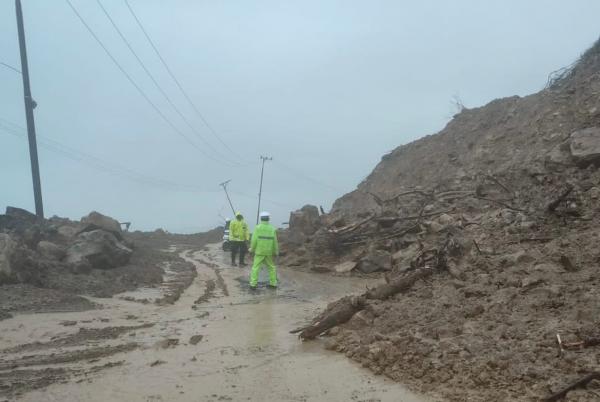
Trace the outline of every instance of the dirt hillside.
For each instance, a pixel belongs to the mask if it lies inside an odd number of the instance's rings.
[[[454,117],[442,131],[397,148],[385,156],[370,175],[355,190],[336,201],[331,212],[335,216],[347,215],[354,216],[377,208],[370,192],[384,199],[393,196],[404,188],[442,188],[476,181],[484,174],[520,174],[527,177],[560,171],[573,165],[565,142],[573,132],[580,129],[600,126],[600,42],[596,44],[581,57],[579,62],[545,90],[526,97],[517,96],[495,100],[480,108],[465,109]]]
[[[385,283],[362,294],[335,302],[308,326],[297,331],[304,340],[327,334],[327,347],[345,354],[376,373],[410,385],[416,389],[451,401],[532,401],[551,396],[573,382],[600,370],[600,249],[600,40],[582,56],[578,63],[554,77],[546,89],[533,95],[496,100],[483,107],[461,111],[441,132],[400,147],[387,155],[355,191],[339,199],[328,216],[306,208],[293,214],[288,232],[282,234],[286,262],[340,275],[383,275]],[[565,395],[568,401],[600,401],[600,382],[593,375]]]

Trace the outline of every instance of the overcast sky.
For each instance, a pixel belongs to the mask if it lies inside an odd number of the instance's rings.
[[[310,202],[328,209],[336,198],[356,187],[385,153],[402,144],[442,129],[454,112],[451,98],[457,94],[467,107],[479,106],[499,97],[530,94],[544,87],[548,73],[573,61],[599,37],[599,0],[410,1],[306,0],[289,1],[273,0],[128,0],[130,4],[189,97],[228,148],[215,137],[176,86],[122,0],[101,1],[154,78],[194,129],[190,128],[160,92],[125,45],[95,0],[70,0],[118,62],[164,116],[178,129],[178,133],[155,111],[105,53],[65,1],[23,0],[33,97],[39,103],[35,113],[46,216],[57,215],[78,219],[93,209],[134,224],[132,229],[148,230],[160,227],[176,232],[193,232],[216,226],[231,211],[219,183],[229,179],[234,205],[254,224],[260,173],[259,155],[273,156],[265,169],[263,208],[271,212],[277,225],[288,220],[289,211]],[[10,205],[34,210],[20,75],[0,64],[0,208]],[[0,62],[20,68],[13,0],[0,1]]]

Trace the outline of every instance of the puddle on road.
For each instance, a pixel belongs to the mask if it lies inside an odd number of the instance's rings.
[[[114,299],[105,304],[106,309],[85,313],[68,313],[70,319],[80,319],[86,315],[108,317],[113,325],[122,322],[127,313],[136,315],[136,321],[157,323],[154,327],[145,329],[143,334],[126,336],[127,340],[140,342],[143,346],[131,352],[114,356],[111,361],[124,360],[124,364],[101,372],[80,383],[72,381],[25,394],[19,399],[23,401],[321,401],[400,401],[409,402],[426,401],[393,381],[374,375],[340,354],[325,351],[320,341],[302,343],[288,331],[305,323],[328,302],[350,292],[362,293],[366,282],[352,278],[334,278],[288,270],[280,270],[281,287],[276,291],[261,289],[256,293],[249,293],[244,285],[249,269],[227,267],[222,262],[227,262],[216,245],[195,254],[200,259],[218,263],[215,268],[197,264],[199,275],[174,306],[143,305]],[[219,294],[192,309],[194,302],[202,294],[206,280],[216,280],[214,269],[219,269],[230,295]],[[62,320],[65,315],[47,314],[44,319]],[[35,333],[33,321],[24,320],[22,324]],[[194,335],[202,335],[202,340],[194,346],[190,341]],[[46,336],[50,336],[52,326],[47,326]],[[18,322],[10,324],[18,329]],[[93,325],[99,325],[100,321],[93,321]]]

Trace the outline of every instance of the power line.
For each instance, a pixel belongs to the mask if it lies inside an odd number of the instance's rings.
[[[212,134],[218,139],[221,144],[231,152],[241,158],[241,156],[229,147],[226,143],[207,120],[192,100],[178,80],[146,30],[127,0],[124,0],[124,2],[146,38],[158,57],[168,73],[192,108]]]
[[[220,190],[207,190],[197,186],[178,183],[146,175],[116,164],[107,162],[102,159],[87,153],[77,150],[50,138],[43,136],[39,136],[40,146],[64,157],[83,164],[102,172],[147,186],[169,190],[211,193],[216,193]],[[0,118],[0,130],[19,138],[26,139],[24,128],[5,119]],[[264,197],[263,200],[275,206],[292,210],[298,207],[278,202]],[[228,190],[233,194],[249,199],[256,199],[256,196],[242,192]],[[7,124],[14,127],[6,127]]]
[[[325,188],[327,188],[338,193],[343,191],[339,189],[326,183],[307,175],[302,172],[287,165],[278,160],[274,162],[284,169],[293,174],[299,177],[319,185]]]
[[[174,103],[149,70],[141,59],[138,54],[122,32],[108,11],[103,5],[100,0],[96,0],[98,4],[109,21],[129,50],[136,59],[142,68],[159,91],[169,104],[187,125],[205,145],[225,159],[227,159],[227,157],[223,155],[208,142],[204,138],[194,127],[180,110]]]
[[[181,131],[176,127],[152,101],[141,88],[132,78],[121,65],[95,33],[80,14],[70,0],[65,0],[72,10],[95,40],[100,45],[107,55],[128,80],[148,103],[152,108],[174,131],[188,142],[188,143],[207,157],[217,162],[222,163],[221,161],[215,158],[200,148]]]
[[[11,70],[12,70],[17,73],[22,74],[22,72],[18,69],[6,63],[2,62],[0,62],[0,66],[1,65]]]
[[[217,190],[204,190],[197,186],[187,185],[149,176],[128,168],[112,163],[106,161],[93,155],[77,150],[50,138],[43,136],[39,136],[40,146],[64,157],[83,164],[100,171],[145,185],[170,190],[187,191],[210,192],[217,192]],[[26,139],[25,129],[5,119],[0,118],[0,130],[19,138]]]
[[[292,206],[281,203],[277,201],[271,200],[267,198],[261,198],[265,201],[273,205],[285,208],[289,208],[293,210],[293,209],[297,208],[296,206]],[[237,191],[229,191],[233,194],[234,194],[247,198],[252,199],[256,199],[256,195],[252,195],[245,193]]]

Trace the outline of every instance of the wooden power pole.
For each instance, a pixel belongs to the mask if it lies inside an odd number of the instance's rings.
[[[25,37],[22,8],[20,0],[15,0],[19,43],[20,51],[22,79],[23,77],[24,98],[27,126],[31,166],[36,214],[39,219],[43,219],[44,215],[38,157],[35,126],[33,110],[37,105],[31,95]]]
[[[256,224],[260,223],[259,222],[259,218],[261,202],[262,192],[263,181],[264,171],[265,162],[268,161],[272,161],[272,157],[261,156],[262,163],[261,174],[259,191],[258,198],[258,204],[257,213]]]

